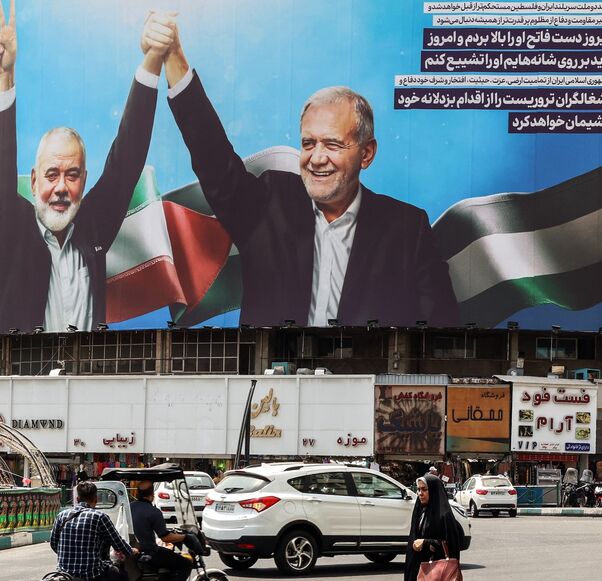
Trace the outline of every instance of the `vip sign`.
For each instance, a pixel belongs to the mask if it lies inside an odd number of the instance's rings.
[[[548,384],[540,385],[514,384],[513,389],[512,424],[512,451],[571,453],[595,453],[596,433],[597,388],[584,382],[582,387],[574,382],[564,384],[560,382],[556,385]]]

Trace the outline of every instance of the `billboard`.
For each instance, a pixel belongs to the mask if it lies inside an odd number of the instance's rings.
[[[543,381],[537,378],[527,378],[513,384],[512,425],[511,450],[518,452],[549,452],[575,454],[594,454],[596,450],[597,386],[585,381],[569,380]]]
[[[329,318],[346,325],[413,325],[420,319],[434,326],[454,326],[470,321],[484,327],[504,326],[509,319],[526,328],[598,329],[602,324],[602,297],[596,281],[602,273],[601,210],[602,65],[598,53],[602,38],[602,5],[579,2],[434,2],[385,0],[361,3],[333,0],[325,17],[323,2],[212,0],[203,1],[20,0],[15,19],[9,17],[10,0],[2,0],[6,15],[0,66],[0,240],[9,251],[1,258],[0,329],[63,331],[68,324],[85,331],[107,321],[115,329],[164,328],[169,320],[183,326],[280,325],[293,319],[299,326],[327,326]],[[157,92],[146,74],[134,77],[143,56],[138,44],[149,9],[174,10],[183,54],[170,44],[170,96],[162,79]],[[46,172],[52,145],[73,143],[74,136],[60,131],[38,148],[42,134],[60,125],[76,128],[86,146],[85,161],[78,145],[73,162],[78,167],[55,193],[54,175]],[[320,93],[307,109],[300,129],[300,113],[308,97],[323,88],[342,85],[362,94],[374,111],[374,142],[364,101],[357,99],[351,112],[347,93]],[[184,75],[182,54],[199,77]],[[62,30],[61,43],[50,37],[51,30]]]
[[[447,388],[447,452],[476,452],[501,453],[509,451],[510,439],[510,388],[506,386],[460,386],[454,385]]]
[[[375,452],[381,454],[396,454],[420,456],[442,456],[445,451],[445,386],[375,385]]]

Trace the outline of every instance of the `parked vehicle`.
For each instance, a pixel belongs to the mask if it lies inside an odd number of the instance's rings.
[[[563,507],[593,507],[596,503],[596,499],[593,474],[591,470],[584,470],[582,474],[581,480],[577,480],[577,469],[573,468],[567,468],[563,480],[561,498],[561,503]]]
[[[602,484],[598,483],[595,487],[594,493],[595,495],[595,507],[602,508]]]
[[[184,473],[188,489],[190,493],[195,515],[199,523],[202,521],[202,514],[205,503],[205,498],[208,492],[216,486],[208,473],[196,471],[186,471]],[[155,492],[155,504],[162,512],[166,523],[173,524],[177,522],[175,495],[172,482],[161,482],[156,485]]]
[[[502,475],[475,475],[466,481],[462,487],[455,495],[455,501],[468,510],[470,517],[478,517],[481,511],[491,512],[494,516],[498,516],[500,512],[507,512],[511,518],[517,516],[517,492],[508,478]]]
[[[202,527],[210,546],[218,551],[223,563],[236,570],[248,569],[259,559],[273,557],[278,568],[285,574],[298,575],[310,572],[319,557],[347,554],[364,554],[368,560],[378,563],[387,563],[406,551],[412,513],[416,497],[415,493],[393,479],[379,472],[351,465],[332,464],[273,463],[227,472],[223,480],[207,495]],[[452,501],[454,514],[463,531],[462,550],[468,549],[471,539],[470,524],[464,510]]]
[[[149,468],[108,468],[103,471],[100,481],[95,483],[98,490],[98,501],[95,509],[105,512],[115,525],[121,512],[127,524],[130,544],[135,546],[137,542],[133,530],[133,524],[128,493],[125,482],[147,480],[154,482],[171,482],[176,508],[175,512],[180,531],[188,533],[194,537],[185,549],[181,546],[176,548],[189,556],[193,563],[193,568],[189,581],[228,581],[228,577],[223,571],[216,569],[207,569],[203,557],[209,555],[209,549],[206,544],[194,513],[191,497],[184,474],[180,467],[174,464],[164,464]],[[130,581],[166,581],[170,578],[168,570],[150,568],[146,557],[142,555],[137,559],[127,557],[124,568],[128,574]],[[79,581],[66,573],[54,572],[45,576],[43,581]]]

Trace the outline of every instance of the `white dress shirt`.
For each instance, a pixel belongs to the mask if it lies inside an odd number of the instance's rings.
[[[65,331],[68,325],[74,325],[80,330],[91,330],[93,318],[93,300],[88,269],[81,253],[71,242],[74,228],[73,222],[68,226],[64,244],[60,246],[55,235],[36,218],[41,235],[49,250],[51,257],[51,271],[48,290],[48,296],[43,325],[46,332],[60,332]],[[141,84],[153,89],[158,87],[159,77],[139,66],[136,72],[136,80]],[[16,95],[15,85],[7,91],[0,93],[0,111],[8,109],[14,102]]]
[[[308,322],[308,326],[325,327],[328,323],[328,319],[336,319],[347,267],[353,243],[357,222],[357,216],[361,201],[361,186],[353,202],[341,216],[329,223],[324,216],[323,212],[312,201],[315,217],[314,254],[312,288],[312,295]]]

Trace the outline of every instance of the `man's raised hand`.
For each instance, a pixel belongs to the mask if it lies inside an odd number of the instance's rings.
[[[158,55],[164,58],[167,53],[172,47],[177,38],[177,30],[175,18],[178,12],[163,12],[151,11],[147,16],[141,38],[141,46],[142,52],[146,55],[149,51]]]
[[[14,66],[16,60],[17,44],[15,9],[15,0],[10,0],[10,10],[8,24],[6,21],[2,4],[2,0],[0,0],[0,75],[13,72]]]

